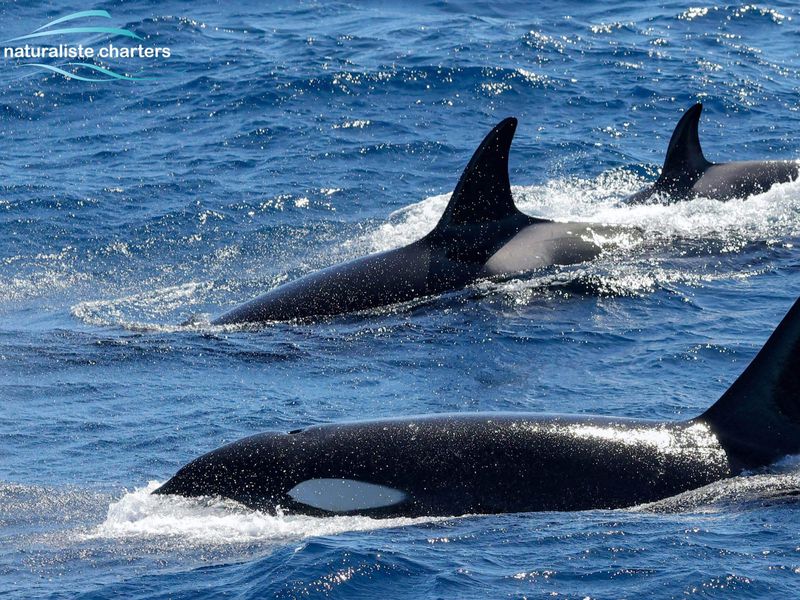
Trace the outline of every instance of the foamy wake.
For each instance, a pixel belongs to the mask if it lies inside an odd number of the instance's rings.
[[[769,191],[742,199],[735,199],[724,202],[705,198],[662,204],[627,205],[621,200],[649,184],[646,180],[624,170],[606,172],[595,179],[579,179],[553,180],[541,185],[511,187],[517,206],[526,214],[561,222],[583,222],[618,226],[638,230],[647,237],[694,239],[776,240],[800,235],[800,181],[774,185]],[[399,247],[420,238],[433,228],[446,207],[450,193],[430,197],[401,209],[390,215],[388,221],[359,239],[346,242],[350,246],[362,245],[372,252]],[[621,239],[608,239],[610,244],[618,245]]]
[[[183,543],[203,545],[223,545],[265,542],[285,543],[289,541],[353,531],[364,531],[418,524],[437,520],[429,518],[416,518],[375,519],[355,516],[337,516],[321,518],[296,515],[273,515],[249,509],[235,502],[219,498],[185,498],[177,496],[152,495],[152,491],[161,486],[160,482],[152,481],[145,487],[136,489],[110,505],[104,522],[83,536],[87,539],[104,538],[116,539],[175,538]]]

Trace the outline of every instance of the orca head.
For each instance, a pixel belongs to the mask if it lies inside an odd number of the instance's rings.
[[[224,497],[253,508],[273,512],[285,496],[288,489],[302,477],[303,463],[293,465],[290,460],[294,450],[291,440],[294,436],[275,432],[268,432],[239,440],[211,451],[193,460],[178,470],[176,474],[153,492],[157,494],[191,497]]]
[[[391,514],[394,507],[402,505],[410,500],[409,494],[390,485],[369,481],[348,472],[352,465],[333,456],[321,445],[314,428],[293,430],[286,434],[270,432],[248,437],[212,451],[192,461],[183,467],[170,479],[153,493],[163,495],[178,495],[188,497],[221,497],[233,500],[252,508],[274,513],[280,510],[318,516],[342,514],[367,514],[384,515]]]

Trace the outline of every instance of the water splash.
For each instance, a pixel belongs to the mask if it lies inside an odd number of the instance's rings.
[[[84,535],[85,539],[106,538],[120,539],[141,538],[176,538],[185,543],[224,545],[263,542],[279,543],[352,531],[365,531],[426,523],[438,520],[430,518],[408,518],[378,519],[350,516],[314,517],[281,514],[273,515],[249,509],[233,501],[219,498],[187,498],[152,494],[162,483],[152,480],[147,486],[128,493],[110,505],[105,521]]]

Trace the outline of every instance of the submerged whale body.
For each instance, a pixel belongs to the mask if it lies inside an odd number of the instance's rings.
[[[662,499],[772,462],[782,456],[800,451],[800,316],[799,299],[746,370],[717,402],[699,417],[678,423],[598,417],[498,413],[437,415],[315,426],[286,433],[263,433],[224,446],[192,461],[153,493],[189,496],[223,496],[257,509],[315,515],[357,514],[378,517],[403,516],[451,516],[464,514],[621,508]]]
[[[607,231],[601,226],[577,223],[557,223],[528,216],[517,209],[512,198],[508,173],[508,155],[518,121],[510,117],[497,125],[482,142],[465,169],[437,226],[423,238],[404,247],[363,257],[310,274],[279,286],[216,319],[214,325],[254,322],[305,320],[381,307],[462,288],[480,279],[500,277],[548,266],[574,264],[594,258],[600,253],[600,247],[591,241],[591,233]]]
[[[766,192],[775,184],[788,182],[797,178],[800,171],[800,165],[795,161],[744,161],[725,163],[712,163],[705,158],[700,145],[698,127],[703,104],[698,103],[686,111],[672,134],[661,174],[653,185],[629,197],[627,201],[631,203],[642,203],[659,194],[678,200],[702,197],[724,201],[734,198],[744,198],[754,194]]]

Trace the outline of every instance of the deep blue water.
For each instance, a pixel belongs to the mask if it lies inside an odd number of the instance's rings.
[[[618,200],[657,175],[671,131],[684,109],[699,100],[705,104],[700,137],[711,160],[800,157],[800,10],[788,1],[756,5],[671,2],[648,9],[638,2],[493,3],[476,1],[400,4],[140,1],[99,3],[4,2],[0,8],[2,39],[22,35],[63,14],[100,7],[152,45],[171,47],[170,59],[127,63],[155,79],[101,83],[71,81],[5,59],[0,70],[0,594],[10,597],[261,598],[641,597],[788,598],[800,595],[799,468],[794,460],[638,510],[506,515],[423,521],[268,516],[224,502],[150,498],[147,493],[194,456],[247,434],[338,420],[449,411],[543,411],[682,420],[707,408],[740,373],[800,292],[800,184],[782,185],[763,195],[725,203],[700,199],[668,206],[624,207]],[[470,154],[490,127],[509,114],[521,119],[511,158],[511,177],[519,207],[536,216],[637,226],[645,239],[620,237],[594,263],[555,269],[500,284],[483,284],[439,299],[308,325],[275,325],[253,332],[208,327],[209,318],[285,280],[344,259],[407,243],[431,229]],[[100,45],[105,37],[85,33],[80,40]]]

